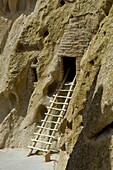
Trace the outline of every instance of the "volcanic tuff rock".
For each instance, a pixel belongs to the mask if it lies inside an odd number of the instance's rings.
[[[97,169],[101,170],[112,169],[112,130],[113,114],[112,107],[113,103],[112,88],[113,80],[112,82],[113,77],[112,70],[113,70],[112,55],[112,50],[113,50],[112,46],[113,42],[112,34],[113,6],[111,6],[110,12],[108,12],[108,16],[106,16],[104,20],[100,23],[100,26],[96,34],[90,43],[88,49],[84,55],[82,59],[81,66],[81,72],[79,78],[78,83],[75,89],[73,104],[74,107],[73,112],[73,118],[70,119],[71,116],[69,116],[70,112],[68,112],[68,119],[73,121],[73,126],[78,114],[83,114],[83,129],[76,143],[70,156],[69,162],[68,162],[66,170],[70,169],[75,170],[86,170],[84,169],[92,170]],[[73,107],[70,104],[71,111]],[[75,131],[76,133],[76,128]]]
[[[70,10],[71,8],[73,12],[73,4],[66,3],[63,5],[59,0],[55,1],[51,0],[45,1],[40,0],[32,3],[36,3],[34,11],[30,14],[29,10],[27,14],[25,10],[19,8],[23,5],[20,3],[18,10],[14,13],[12,18],[11,11],[8,11],[8,13],[1,14],[0,21],[0,38],[1,36],[0,43],[1,48],[0,61],[0,124],[0,138],[2,139],[0,142],[0,148],[7,147],[25,147],[32,142],[30,140],[33,133],[36,128],[37,124],[40,124],[41,119],[43,118],[46,111],[46,107],[49,103],[52,94],[55,88],[59,81],[59,59],[57,54],[59,43],[64,32],[65,26],[68,24],[69,18],[71,14]],[[16,114],[11,115],[14,108],[16,110]],[[32,67],[32,65],[36,65],[36,68]],[[15,119],[15,121],[12,121],[12,117]],[[9,131],[9,126],[12,128]],[[23,14],[21,14],[23,10]]]
[[[90,1],[90,3],[86,2],[79,1],[79,9],[82,9],[76,14],[78,17],[80,12],[85,17],[89,14],[88,10],[89,12],[92,8],[92,12],[91,16],[88,16],[89,19],[94,17],[102,18],[97,22],[99,27],[96,26],[95,35],[90,42],[88,49],[84,53],[81,63],[81,69],[80,73],[79,78],[76,85],[75,90],[68,108],[67,113],[65,117],[65,122],[67,122],[67,126],[65,125],[69,132],[67,136],[67,129],[64,134],[64,139],[61,146],[67,146],[67,141],[68,143],[67,153],[71,153],[67,166],[63,166],[66,170],[70,169],[75,170],[83,170],[87,169],[91,170],[96,169],[112,169],[112,120],[112,104],[112,66],[113,68],[112,59],[112,47],[111,49],[112,43],[112,20],[113,10],[111,1],[97,1],[99,2]],[[58,169],[62,163],[62,158],[59,162]],[[92,25],[96,25],[95,20],[92,20]],[[82,115],[83,121],[81,118]],[[63,121],[62,127],[64,123]]]
[[[112,48],[113,40],[112,34],[113,28],[113,13],[112,0],[98,0],[97,2],[94,0],[64,0],[45,0],[34,1],[15,1],[15,5],[12,1],[0,1],[0,140],[0,148],[7,147],[25,147],[29,144],[32,137],[32,133],[35,131],[37,124],[40,124],[42,118],[43,118],[53,94],[61,79],[60,56],[62,49],[58,49],[62,46],[62,37],[64,39],[71,35],[70,28],[74,27],[76,34],[76,46],[72,45],[70,50],[75,57],[77,57],[76,52],[80,50],[80,57],[82,57],[80,71],[76,86],[65,117],[61,125],[60,130],[62,134],[61,143],[61,157],[57,168],[63,170],[63,169],[70,170],[92,170],[96,169],[103,170],[111,170],[113,162],[112,161],[112,142],[113,102],[112,90],[113,84],[113,65],[112,60],[113,46]],[[64,53],[69,55],[69,50]],[[74,25],[76,22],[76,28]],[[62,155],[66,156],[62,158]]]

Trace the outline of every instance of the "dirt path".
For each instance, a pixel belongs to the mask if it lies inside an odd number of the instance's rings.
[[[51,161],[49,162],[44,162],[44,156],[42,155],[36,155],[28,157],[27,156],[28,150],[24,149],[2,149],[4,150],[0,150],[0,170],[55,170],[56,162],[58,159],[58,155],[56,154],[51,155]]]

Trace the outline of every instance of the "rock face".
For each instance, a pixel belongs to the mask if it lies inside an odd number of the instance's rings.
[[[59,83],[59,75],[60,70],[58,66],[59,64],[59,59],[57,55],[59,44],[65,28],[69,21],[70,13],[70,9],[73,9],[73,4],[67,4],[63,1],[40,1],[34,1],[30,4],[36,3],[34,13],[33,11],[30,15],[30,11],[21,15],[20,11],[24,10],[18,7],[16,18],[15,13],[7,19],[7,14],[1,15],[0,20],[0,38],[1,36],[0,43],[1,52],[0,57],[0,122],[0,138],[2,139],[0,142],[0,148],[7,147],[25,147],[32,142],[30,140],[32,135],[38,124],[40,124],[45,112],[46,112],[52,95],[56,87]],[[20,7],[22,5],[19,0]],[[11,5],[14,5],[13,0]],[[16,110],[14,115],[13,110]]]
[[[111,8],[109,12],[107,12],[107,16],[101,21],[100,26],[96,34],[93,38],[89,45],[88,49],[84,55],[81,62],[81,70],[78,82],[76,86],[74,95],[73,96],[73,100],[67,113],[67,120],[72,121],[73,123],[73,129],[76,133],[77,129],[74,130],[75,122],[79,114],[82,114],[83,118],[83,129],[79,136],[71,154],[67,165],[66,170],[72,169],[73,170],[92,170],[97,169],[101,170],[112,169],[112,120],[113,122],[112,113],[113,115],[112,108],[113,103],[112,96],[112,50],[111,45],[112,47],[112,39],[111,35],[112,29],[113,9],[111,4]],[[106,10],[109,2],[111,1],[106,1]]]
[[[112,0],[98,0],[98,2],[91,0],[84,1],[84,0],[75,1],[71,0],[50,0],[44,1],[40,0],[26,1],[1,1],[0,2],[0,140],[0,148],[9,147],[25,147],[29,144],[37,125],[41,123],[41,119],[43,118],[52,97],[52,95],[62,79],[62,74],[61,61],[64,56],[76,58],[77,73],[77,83],[66,114],[59,130],[62,134],[61,143],[61,157],[57,169],[75,170],[112,170],[112,144],[113,100],[112,92],[113,84],[113,56],[112,58],[113,49],[112,45],[113,41],[112,33],[113,29],[113,13]]]

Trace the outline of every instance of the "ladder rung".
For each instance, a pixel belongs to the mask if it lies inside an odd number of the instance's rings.
[[[47,152],[49,151],[46,149],[37,148],[37,147],[28,146],[28,148],[40,151]]]
[[[70,92],[74,90],[67,90],[69,89],[65,90],[62,89],[59,91],[64,92]]]
[[[54,108],[52,107],[46,107],[49,109],[60,111],[67,111],[64,109]]]
[[[75,85],[71,83],[73,82],[69,83],[66,83],[63,85],[68,86]]]
[[[42,134],[34,132],[34,135],[37,135],[45,137],[53,138],[54,140],[55,137],[50,135],[44,134]]]
[[[37,83],[38,82],[33,82],[34,87],[36,87]]]
[[[38,126],[37,127],[39,128],[49,130],[54,131],[58,131],[58,129],[53,129],[44,127]]]
[[[62,96],[52,95],[55,97],[62,98],[72,99],[70,98],[72,97]]]
[[[59,122],[51,121],[40,120],[43,122],[49,123],[60,124]]]
[[[46,115],[50,115],[50,116],[63,118],[63,116],[61,115],[56,115],[45,113]]]
[[[61,105],[59,104],[68,105],[68,103],[57,102],[51,101],[50,101],[52,103],[57,104]]]
[[[35,139],[31,139],[31,141],[42,143],[51,145],[52,143],[44,141],[37,140]]]
[[[31,64],[31,68],[37,68],[38,65],[36,64]]]

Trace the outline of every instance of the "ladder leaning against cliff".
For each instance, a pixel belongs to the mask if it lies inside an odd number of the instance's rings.
[[[48,107],[48,111],[49,112],[45,113],[45,117],[44,120],[41,120],[42,122],[41,126],[37,126],[39,129],[37,133],[34,133],[35,137],[35,139],[31,139],[32,143],[32,146],[28,146],[29,149],[30,147],[30,151],[28,155],[29,157],[35,149],[36,153],[38,151],[47,152],[49,151],[52,144],[53,139],[55,139],[55,134],[58,129],[60,125],[62,120],[63,120],[64,114],[65,114],[70,100],[75,86],[76,81],[76,77],[74,77],[73,81],[68,83],[67,82],[65,83],[69,70],[68,71],[61,85],[56,94],[52,96],[54,97],[52,101],[50,101],[51,103],[50,107]],[[37,143],[45,145],[44,148],[40,147],[36,147],[36,145]],[[49,129],[48,124],[51,124],[52,126],[52,128],[50,128]],[[52,113],[52,111],[56,111],[58,113],[54,114]],[[55,118],[55,120],[50,120],[51,118]],[[45,130],[49,131],[48,132],[48,133],[44,131]],[[65,93],[65,95],[62,95],[62,93]],[[43,140],[39,140],[42,139],[43,137]],[[45,139],[47,140],[44,140]]]

